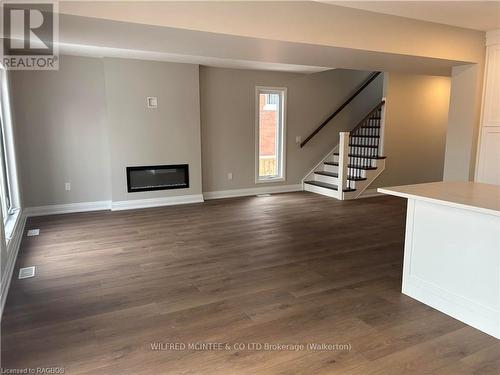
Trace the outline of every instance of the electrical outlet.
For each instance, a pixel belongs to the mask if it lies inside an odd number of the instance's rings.
[[[65,189],[66,191],[70,191],[71,189],[71,183],[67,182],[65,184]]]
[[[232,180],[233,179],[233,175],[231,171],[230,173],[227,174],[227,178],[228,180]]]

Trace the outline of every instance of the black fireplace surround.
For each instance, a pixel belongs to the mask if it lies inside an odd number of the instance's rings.
[[[189,188],[189,173],[188,164],[182,164],[178,165],[143,166],[126,167],[127,177],[127,187],[129,193],[134,192],[174,189],[178,189]]]

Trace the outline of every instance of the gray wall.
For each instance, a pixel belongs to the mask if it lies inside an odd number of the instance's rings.
[[[373,83],[335,119],[301,150],[295,143],[296,136],[301,136],[303,140],[366,79],[369,72],[338,69],[309,75],[288,73],[200,67],[200,80],[203,176],[203,192],[257,187],[297,184],[314,165],[330,150],[338,143],[338,132],[352,128],[365,114],[382,99],[382,75]],[[266,86],[287,87],[287,140],[286,181],[277,183],[263,184],[255,182],[255,86]],[[226,176],[228,172],[233,172],[233,180],[229,181]]]
[[[105,59],[104,64],[111,161],[112,200],[117,201],[191,194],[201,194],[201,156],[199,86],[199,69],[197,65],[118,59]],[[186,189],[128,193],[126,189],[126,166],[143,165],[182,164],[189,164],[190,188]],[[148,109],[145,102],[148,96],[158,96],[158,109]]]
[[[106,111],[102,60],[82,57],[61,57],[59,71],[14,71],[11,75],[13,98],[13,109],[15,113],[15,129],[23,202],[24,207],[92,201],[108,200],[110,196],[108,147],[106,135]],[[72,182],[72,191],[65,191],[65,182]]]
[[[201,193],[201,162],[199,96],[199,70],[197,65],[118,59],[102,59],[81,57],[61,56],[59,71],[19,71],[12,74],[13,105],[16,117],[15,130],[18,150],[22,192],[24,207],[109,200],[115,201]],[[127,194],[125,167],[135,165],[190,163],[190,189],[135,193]],[[159,108],[154,110],[146,108],[146,96],[158,96]],[[71,191],[65,191],[65,182],[71,182]]]
[[[440,181],[443,179],[443,173],[450,92],[450,77],[399,74],[391,73],[385,75],[384,89],[387,100],[385,132],[385,141],[386,169],[376,181],[369,188]]]
[[[267,184],[274,186],[296,184],[338,141],[338,131],[351,129],[382,96],[382,76],[303,149],[298,148],[294,138],[299,135],[303,139],[367,77],[368,72],[335,70],[309,75],[302,74],[200,67],[194,65],[119,59],[102,59],[62,56],[59,72],[13,72],[12,80],[21,183],[25,207],[90,201],[111,200],[116,201],[202,193],[201,176],[203,170],[203,191],[216,191],[266,186],[254,183],[255,107],[255,85],[288,87],[287,158],[286,182]],[[386,141],[387,169],[373,186],[382,186],[442,180],[450,79],[441,77],[389,74],[385,87],[388,100]],[[127,194],[125,166],[146,164],[190,163],[191,189]],[[158,110],[146,109],[146,96],[158,96]],[[72,182],[72,191],[64,191],[64,182]],[[226,180],[229,172],[233,172],[233,181]]]

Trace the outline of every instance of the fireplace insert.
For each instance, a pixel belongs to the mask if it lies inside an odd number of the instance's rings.
[[[127,177],[127,184],[128,192],[134,192],[160,190],[189,188],[189,175],[188,164],[182,164],[178,165],[143,166],[126,167]]]

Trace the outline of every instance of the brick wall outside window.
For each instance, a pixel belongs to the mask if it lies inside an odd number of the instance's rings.
[[[260,94],[259,103],[259,116],[260,121],[259,136],[259,156],[260,154],[259,171],[260,175],[276,175],[277,173],[276,169],[277,165],[276,160],[276,147],[277,127],[276,123],[278,114],[278,106],[274,106],[266,105],[266,101],[265,94]]]

